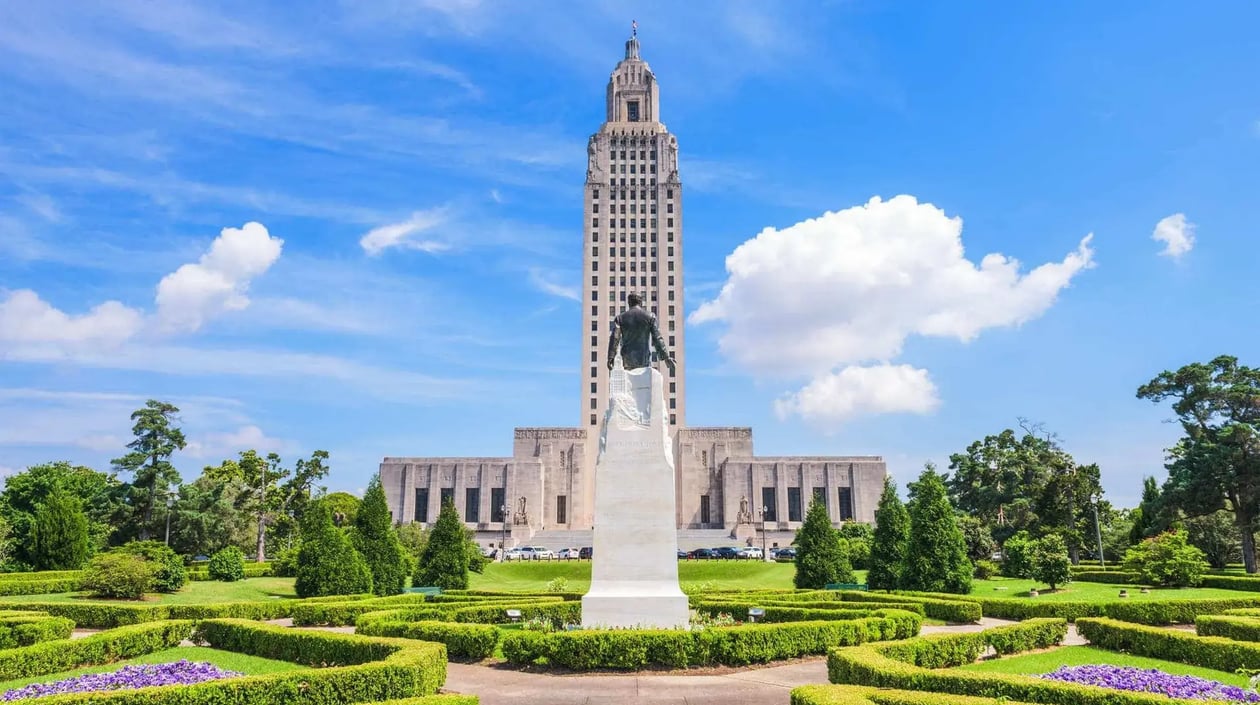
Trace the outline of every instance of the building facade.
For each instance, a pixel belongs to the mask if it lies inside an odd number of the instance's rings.
[[[593,525],[594,487],[600,428],[608,398],[607,346],[614,317],[626,308],[629,293],[639,293],[657,317],[662,334],[677,363],[675,374],[658,364],[665,379],[670,431],[674,442],[679,528],[734,530],[747,523],[787,530],[798,528],[810,500],[816,496],[826,503],[833,522],[872,520],[887,468],[879,456],[807,457],[757,457],[750,427],[688,428],[685,423],[685,363],[682,249],[682,197],[677,140],[661,121],[659,85],[648,64],[642,60],[637,35],[625,43],[625,56],[612,71],[606,93],[606,121],[588,140],[588,161],[584,192],[581,351],[581,407],[578,428],[515,428],[511,457],[385,457],[380,466],[381,480],[396,521],[432,523],[443,501],[452,501],[468,526],[491,537],[511,532],[518,540],[546,530],[589,530]]]

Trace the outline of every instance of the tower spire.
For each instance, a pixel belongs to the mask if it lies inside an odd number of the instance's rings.
[[[632,36],[627,40],[625,48],[625,59],[639,59],[639,44],[637,38],[637,21],[632,20]]]

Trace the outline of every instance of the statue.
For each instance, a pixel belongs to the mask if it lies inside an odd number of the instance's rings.
[[[627,370],[637,369],[650,366],[653,361],[651,353],[653,347],[660,359],[664,359],[671,373],[676,370],[676,363],[672,354],[668,352],[658,328],[656,316],[642,308],[642,298],[637,294],[632,293],[626,298],[630,307],[615,318],[609,341],[607,367],[613,369],[616,356],[620,353],[623,367]]]
[[[516,512],[513,517],[513,525],[528,525],[528,516],[526,512],[526,503],[527,501],[525,496],[520,496],[518,502],[518,507]]]
[[[748,499],[746,496],[742,496],[740,502],[740,508],[737,517],[737,524],[752,523],[752,518],[749,508]]]

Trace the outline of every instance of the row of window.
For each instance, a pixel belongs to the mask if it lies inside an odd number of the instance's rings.
[[[625,290],[619,291],[608,291],[608,301],[615,301],[619,300],[623,302],[627,300],[627,294]],[[671,301],[675,300],[675,293],[672,289],[667,291],[667,299]],[[591,294],[591,301],[598,301],[598,291],[592,289]],[[592,315],[598,315],[595,307],[592,307]]]
[[[618,151],[610,150],[610,159],[619,159],[623,160],[627,159],[627,150],[622,150]],[[644,150],[638,150],[638,159],[646,161],[648,152]],[[657,151],[653,148],[650,152],[650,157],[653,161],[657,159]],[[629,150],[629,159],[635,159],[636,150]]]
[[[653,229],[649,237],[648,233],[629,232],[629,242],[634,243],[646,243],[650,241],[654,246],[657,242],[657,231]],[[627,242],[627,233],[623,231],[619,233],[610,233],[609,240],[610,243],[619,242],[623,244]],[[590,232],[590,238],[591,242],[596,243],[600,242],[600,234],[596,229]],[[667,232],[667,241],[671,243],[674,242],[674,233],[672,230]],[[646,257],[646,250],[640,249],[640,256]],[[652,256],[656,256],[654,251]]]
[[[613,219],[608,219],[609,227],[625,229],[627,226],[627,219],[622,218],[618,221]],[[644,218],[637,219],[631,218],[629,227],[635,227],[637,221],[637,227],[646,228],[648,219]],[[600,221],[599,217],[592,217],[591,224],[591,228],[598,228]],[[668,217],[666,227],[670,228],[674,227],[674,218]],[[658,218],[652,218],[652,228],[658,228]]]
[[[657,193],[655,189],[650,191],[646,190],[636,190],[632,189],[628,191],[622,189],[622,200],[626,200],[626,193],[629,193],[629,200],[636,200],[657,200]],[[592,192],[592,198],[597,202],[600,198],[600,189],[596,188]],[[614,187],[610,192],[609,200],[617,200],[618,191]],[[666,188],[666,199],[673,199],[674,193],[672,188]],[[655,186],[655,179],[653,179],[653,186]],[[610,184],[610,186],[615,186],[615,184]],[[625,185],[623,180],[622,186]]]
[[[627,207],[625,203],[621,203],[618,211],[614,211],[611,203],[609,213],[618,212],[622,214],[627,214]],[[600,203],[592,203],[592,213],[598,214],[600,211]],[[629,213],[634,214],[638,213],[637,208],[637,204],[633,203],[629,205]],[[650,211],[643,211],[646,213],[657,214],[657,207],[655,203],[650,204]],[[674,213],[674,204],[671,202],[667,204],[667,213]]]
[[[629,256],[625,247],[621,247],[619,251],[614,247],[609,247],[607,251],[610,258],[617,257],[626,258],[635,256],[635,248],[630,248]],[[600,255],[600,249],[598,245],[592,245],[591,254],[592,259],[597,259]],[[675,248],[672,246],[666,246],[666,257],[673,257]],[[647,257],[646,248],[641,248],[639,252],[639,257]],[[657,257],[655,246],[652,250],[652,257]],[[673,261],[669,261],[669,269],[673,270]],[[653,270],[657,269],[654,265]]]
[[[505,506],[506,488],[491,488],[490,523],[505,523],[512,508]],[[465,488],[464,521],[467,523],[480,523],[480,488]],[[429,488],[415,488],[415,501],[414,522],[428,523],[430,519],[429,505],[430,493]],[[567,496],[558,494],[556,504],[556,524],[567,524]],[[454,503],[455,488],[440,488],[440,504]]]
[[[629,174],[644,173],[656,174],[656,164],[646,165],[645,164],[643,170],[636,170],[637,165],[632,162],[629,166]],[[627,173],[627,165],[623,163],[619,165],[610,165],[614,173],[619,173],[623,174]]]
[[[648,285],[649,279],[647,276],[641,278],[631,275],[630,280],[630,286]],[[626,286],[626,276],[621,276],[619,282],[613,277],[609,277],[609,283],[613,285],[624,287]],[[591,274],[591,286],[598,286],[599,280],[598,275]],[[667,277],[667,284],[674,287],[675,279],[672,274]],[[657,276],[650,276],[650,286],[654,287],[657,286]],[[671,305],[668,310],[670,316],[675,315],[675,307]]]

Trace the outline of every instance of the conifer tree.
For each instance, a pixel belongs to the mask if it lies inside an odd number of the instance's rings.
[[[317,502],[303,515],[302,534],[302,543],[298,558],[298,567],[295,588],[297,595],[302,598],[319,596],[367,593],[372,591],[372,574],[364,560],[353,547],[344,532],[333,524],[330,512],[323,502]]]
[[[90,548],[88,520],[82,510],[79,500],[67,494],[58,487],[51,492],[36,510],[31,535],[32,544],[30,553],[35,570],[76,570],[82,568],[89,556]]]
[[[957,524],[955,512],[948,498],[943,478],[930,463],[911,489],[910,520],[910,538],[901,587],[908,590],[968,594],[971,586],[973,567],[968,557],[965,539]]]
[[[871,546],[867,581],[869,589],[891,591],[899,588],[906,559],[909,538],[910,524],[909,514],[898,496],[895,483],[889,478],[885,478],[884,488],[875,513],[876,524]]]
[[[443,506],[430,534],[428,542],[417,564],[413,585],[420,586],[437,586],[445,590],[466,589],[468,585],[469,559],[464,528],[453,503],[448,501]]]
[[[810,505],[803,523],[795,538],[796,551],[794,584],[796,588],[813,589],[822,589],[829,583],[853,582],[855,578],[848,555],[841,543],[839,533],[832,527],[825,504],[815,499]]]
[[[393,526],[384,491],[377,476],[369,484],[355,519],[354,544],[356,550],[362,555],[372,574],[373,593],[384,596],[401,593],[405,587],[407,560],[397,534]]]

